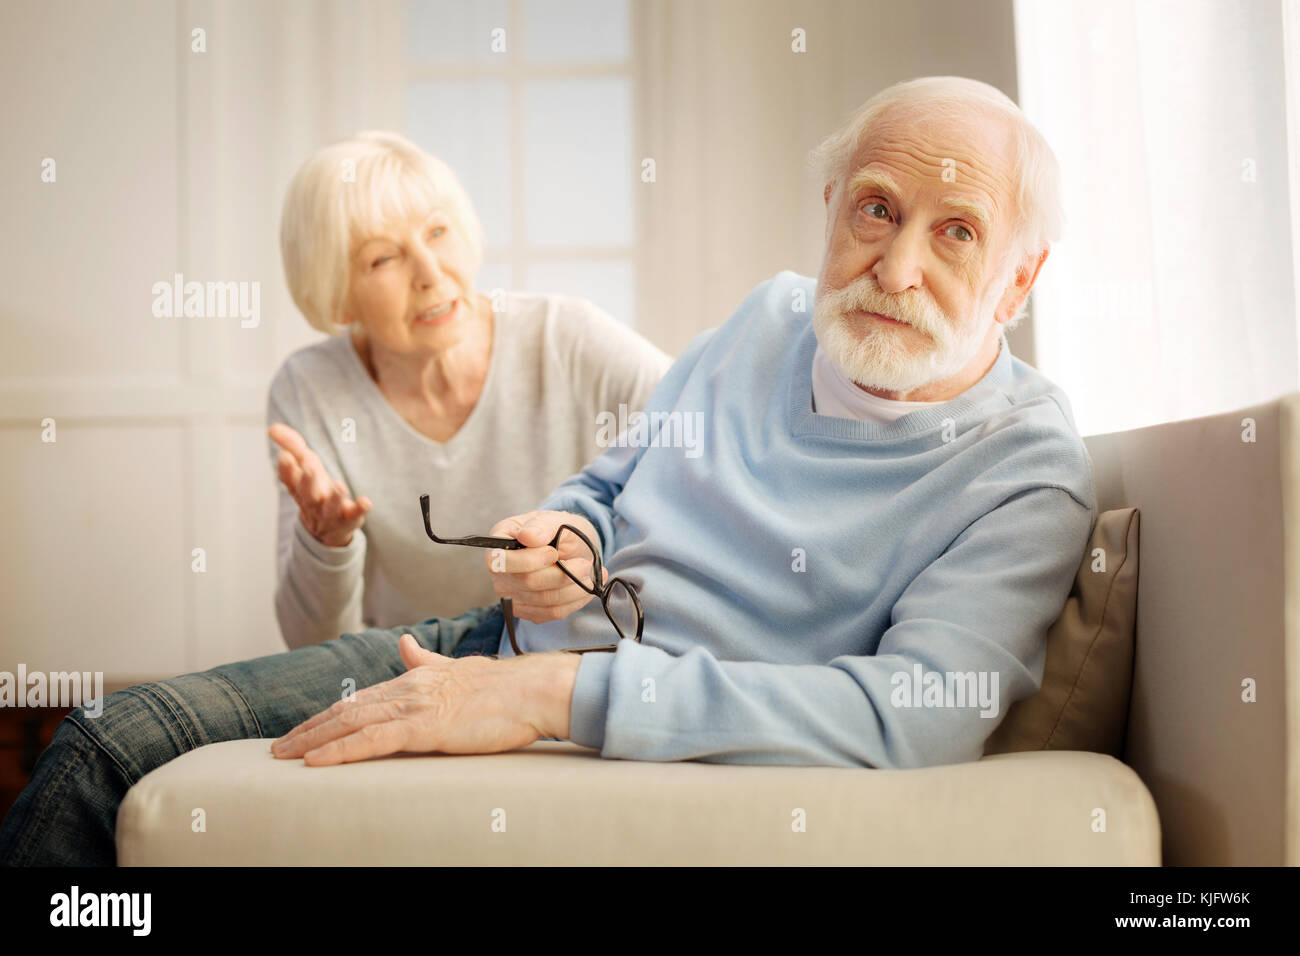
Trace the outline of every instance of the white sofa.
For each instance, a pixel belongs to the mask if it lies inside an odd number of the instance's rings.
[[[205,745],[147,775],[128,791],[117,820],[120,865],[513,864],[730,864],[1267,865],[1300,862],[1300,406],[1298,393],[1241,411],[1086,439],[1093,459],[1100,511],[1137,506],[1143,516],[1135,663],[1123,760],[1097,753],[1053,750],[996,754],[971,763],[912,770],[737,766],[692,762],[666,764],[611,760],[567,742],[541,741],[514,753],[478,756],[409,755],[321,769],[270,757],[268,739]],[[192,831],[192,811],[204,809],[206,831]],[[1242,681],[1257,685],[1256,702],[1242,701]],[[1254,442],[1242,441],[1246,418],[1254,421]],[[1106,830],[1094,827],[1097,808],[1105,809]]]

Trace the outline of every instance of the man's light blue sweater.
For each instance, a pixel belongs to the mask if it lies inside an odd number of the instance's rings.
[[[585,514],[598,530],[609,571],[636,584],[645,609],[644,643],[622,640],[616,652],[584,654],[573,691],[570,738],[611,758],[903,768],[976,760],[1009,706],[1040,688],[1048,628],[1061,613],[1096,517],[1091,465],[1064,392],[1001,345],[997,361],[980,381],[957,398],[906,414],[888,425],[818,415],[811,410],[814,280],[785,271],[757,287],[723,326],[697,336],[650,396],[642,441],[609,448],[538,506]],[[540,625],[520,620],[516,634],[525,652],[609,642],[617,637],[597,600],[563,620]],[[703,423],[692,447],[690,423]]]

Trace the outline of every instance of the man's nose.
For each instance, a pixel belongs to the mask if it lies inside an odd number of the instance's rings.
[[[920,288],[922,284],[924,255],[926,254],[924,230],[919,223],[911,223],[896,231],[884,241],[884,247],[871,270],[881,291],[887,294],[897,294],[909,288]]]

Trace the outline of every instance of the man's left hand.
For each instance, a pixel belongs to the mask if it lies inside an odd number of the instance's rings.
[[[462,754],[503,752],[521,748],[542,737],[568,738],[572,692],[581,656],[564,653],[542,653],[501,660],[478,656],[451,658],[423,649],[410,633],[399,638],[399,651],[407,672],[398,677],[361,690],[298,725],[273,745],[272,754],[279,758],[304,758],[306,765],[319,766],[358,761],[399,752]]]

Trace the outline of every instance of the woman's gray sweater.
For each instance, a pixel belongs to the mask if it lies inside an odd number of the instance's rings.
[[[323,462],[331,477],[343,479],[352,497],[369,496],[374,507],[347,547],[325,547],[300,522],[298,505],[276,477],[279,499],[276,611],[282,635],[290,649],[373,627],[394,627],[497,602],[482,549],[437,545],[424,534],[419,495],[431,494],[431,527],[442,538],[484,534],[503,517],[531,510],[557,486],[603,450],[597,443],[599,413],[640,410],[672,361],[662,351],[585,300],[553,295],[510,293],[497,313],[489,369],[482,394],[462,428],[445,444],[425,437],[399,416],[371,378],[346,333],[296,351],[282,365],[270,385],[267,419],[294,427]],[[279,447],[269,440],[273,477]]]

